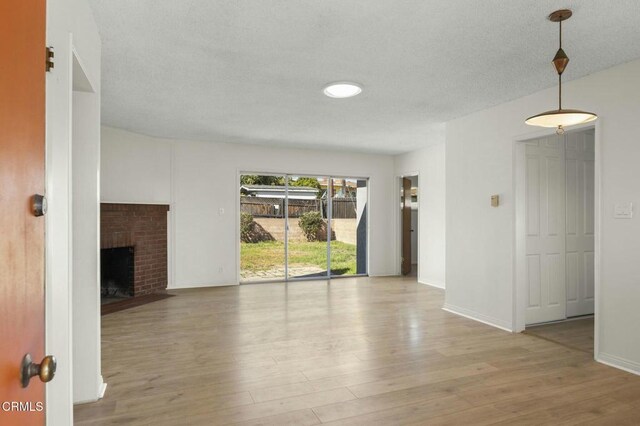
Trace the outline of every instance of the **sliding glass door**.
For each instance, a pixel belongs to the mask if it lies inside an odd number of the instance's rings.
[[[367,274],[367,215],[368,179],[319,176],[252,174],[243,174],[240,178],[240,282],[324,279],[331,277]]]
[[[331,188],[331,207],[330,211],[331,235],[330,260],[332,276],[353,275],[360,275],[367,274],[367,210],[368,188],[367,179],[347,178],[333,178]]]
[[[328,254],[326,208],[324,208],[326,204],[324,195],[326,190],[321,183],[329,181],[327,177],[303,176],[289,176],[288,184],[287,209],[288,218],[287,239],[287,261],[288,279],[326,278],[328,274]]]
[[[240,282],[276,281],[286,279],[285,237],[286,233],[286,188],[284,175],[266,175],[241,175],[240,182]]]

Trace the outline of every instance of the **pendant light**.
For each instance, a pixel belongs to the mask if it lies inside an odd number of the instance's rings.
[[[593,113],[574,109],[562,109],[562,75],[569,61],[568,57],[562,48],[562,22],[568,19],[572,16],[572,11],[567,9],[562,9],[551,13],[548,18],[550,21],[559,23],[559,48],[552,62],[557,72],[559,81],[558,94],[558,109],[547,111],[529,118],[524,122],[529,125],[551,128],[556,126],[557,130],[556,133],[560,134],[564,133],[564,127],[569,126],[586,123],[597,119],[597,115]]]

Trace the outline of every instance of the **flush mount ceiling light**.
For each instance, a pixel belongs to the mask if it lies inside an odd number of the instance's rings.
[[[355,96],[362,92],[362,87],[356,83],[350,82],[335,82],[327,85],[323,90],[324,94],[329,97],[334,98],[347,98]]]
[[[560,134],[564,133],[564,127],[569,126],[586,123],[597,119],[597,115],[593,113],[574,109],[562,109],[562,75],[569,61],[568,57],[562,48],[562,22],[568,19],[572,16],[572,11],[568,9],[562,9],[551,13],[548,18],[550,21],[559,23],[559,48],[552,62],[557,72],[559,81],[558,96],[558,109],[544,112],[528,118],[525,123],[529,125],[552,128],[557,127],[556,133]]]

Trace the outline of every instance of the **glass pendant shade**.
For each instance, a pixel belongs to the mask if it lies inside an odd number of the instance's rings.
[[[556,110],[547,111],[529,118],[524,122],[529,125],[551,128],[564,127],[587,123],[597,119],[597,115],[593,113],[579,110],[567,109],[562,109]]]

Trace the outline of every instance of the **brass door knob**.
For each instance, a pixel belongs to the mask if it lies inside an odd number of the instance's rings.
[[[25,388],[29,385],[30,379],[35,376],[38,376],[42,382],[50,382],[54,377],[57,365],[55,357],[50,355],[44,358],[39,365],[33,362],[30,354],[26,354],[22,360],[21,377],[22,387]]]

